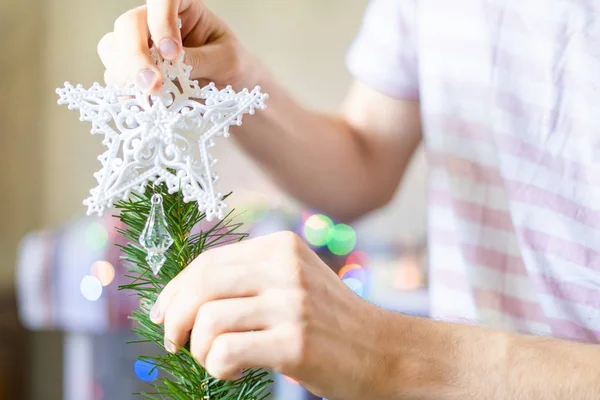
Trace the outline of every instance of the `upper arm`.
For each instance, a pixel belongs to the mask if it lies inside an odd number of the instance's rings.
[[[382,181],[382,194],[387,184],[387,191],[383,196],[388,199],[395,190],[407,165],[422,139],[419,98],[418,25],[419,18],[418,0],[371,0],[365,13],[360,29],[347,54],[346,60],[348,68],[356,80],[351,88],[343,105],[342,111],[345,121],[356,133],[357,139],[361,141],[369,162],[373,167],[372,174],[377,174],[378,180]]]
[[[357,81],[352,86],[342,106],[342,117],[355,134],[356,139],[360,141],[363,154],[371,168],[370,173],[376,175],[382,204],[387,202],[394,193],[411,158],[420,143],[422,136],[419,100],[396,99],[383,94]]]
[[[353,128],[361,133],[383,141],[398,142],[406,146],[418,144],[421,138],[420,105],[418,100],[402,99],[397,99],[378,92],[370,87],[358,81],[354,81],[342,105],[342,114],[347,123]]]

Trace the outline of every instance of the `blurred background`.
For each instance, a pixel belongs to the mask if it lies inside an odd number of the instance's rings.
[[[113,21],[123,12],[142,3],[138,0],[0,0],[0,31],[5,39],[0,61],[0,249],[0,399],[81,400],[124,399],[153,377],[135,360],[146,350],[124,344],[130,337],[126,316],[136,304],[115,290],[124,281],[115,248],[114,220],[83,217],[85,210],[81,203],[94,183],[92,174],[98,169],[101,140],[89,134],[89,124],[79,122],[77,114],[57,104],[55,90],[66,80],[86,86],[102,80],[103,68],[95,50],[98,40],[112,28]],[[389,309],[422,315],[426,314],[425,163],[421,152],[416,156],[402,186],[391,205],[348,226],[304,208],[282,193],[236,148],[234,141],[221,139],[215,149],[221,191],[234,191],[230,205],[243,212],[248,231],[257,236],[282,229],[298,231],[358,294]],[[248,47],[257,54],[289,91],[305,104],[318,109],[335,111],[352,79],[344,65],[345,53],[356,33],[368,0],[208,0],[204,1],[230,25]],[[307,399],[312,397],[287,378],[275,377],[274,399]]]

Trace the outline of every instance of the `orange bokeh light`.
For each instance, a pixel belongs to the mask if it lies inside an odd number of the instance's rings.
[[[98,279],[101,282],[102,286],[107,286],[114,280],[115,276],[115,270],[113,266],[110,262],[106,261],[96,261],[91,268],[91,275]]]
[[[418,260],[414,257],[409,256],[402,260],[398,268],[395,273],[394,280],[394,285],[397,289],[404,290],[413,290],[419,288],[423,283],[422,272]]]
[[[356,264],[347,264],[339,270],[338,275],[341,278],[348,272],[352,270],[358,269],[362,269],[362,267],[360,265]]]

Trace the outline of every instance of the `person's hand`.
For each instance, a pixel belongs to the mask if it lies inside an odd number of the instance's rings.
[[[390,373],[389,348],[384,340],[389,311],[384,311],[365,301],[355,294],[293,233],[283,232],[207,251],[201,255],[164,288],[151,312],[151,318],[155,323],[164,324],[166,348],[173,353],[191,339],[191,352],[213,377],[226,380],[238,378],[242,370],[257,367],[269,369],[295,379],[315,394],[332,399],[375,399],[387,397],[383,394],[386,376]]]
[[[105,79],[107,83],[124,84],[128,82],[137,82],[141,87],[151,91],[157,89],[161,82],[160,74],[150,55],[150,46],[154,44],[165,59],[174,60],[184,51],[186,56],[184,62],[193,67],[191,77],[205,83],[211,81],[218,85],[247,86],[256,86],[254,74],[257,64],[252,56],[245,50],[226,25],[198,0],[147,0],[147,5],[130,10],[119,17],[114,24],[114,31],[105,35],[98,44],[98,53],[106,68]],[[177,18],[181,19],[182,27],[180,31]]]

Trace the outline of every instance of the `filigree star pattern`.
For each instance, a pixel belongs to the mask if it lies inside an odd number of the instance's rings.
[[[236,93],[230,86],[220,90],[212,83],[203,87],[190,78],[191,67],[183,64],[183,54],[177,61],[164,61],[154,49],[152,54],[164,78],[162,87],[158,93],[148,94],[133,84],[122,87],[112,85],[104,87],[95,82],[89,89],[67,83],[57,90],[59,104],[67,104],[69,109],[79,109],[81,121],[92,122],[91,134],[104,135],[103,143],[108,149],[98,157],[102,168],[94,175],[98,184],[83,203],[88,207],[87,213],[101,215],[119,199],[128,199],[132,191],[141,191],[149,184],[166,183],[170,194],[181,190],[186,202],[196,201],[208,220],[214,217],[222,218],[226,207],[222,193],[216,192],[215,185],[218,178],[212,169],[217,160],[208,153],[217,136],[229,136],[229,126],[241,124],[243,114],[254,114],[256,109],[264,109],[267,97],[258,86],[251,91],[246,89]]]

